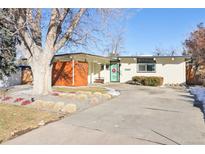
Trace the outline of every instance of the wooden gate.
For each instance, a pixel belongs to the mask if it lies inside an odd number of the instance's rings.
[[[32,72],[30,67],[22,67],[22,77],[21,78],[22,84],[32,84],[33,79]]]

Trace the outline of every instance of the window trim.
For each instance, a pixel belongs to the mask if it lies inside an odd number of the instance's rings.
[[[156,63],[137,63],[137,73],[156,73]],[[147,66],[150,65],[154,65],[155,66],[155,70],[153,71],[147,71]],[[139,68],[140,65],[144,65],[145,67],[145,71],[140,71]]]

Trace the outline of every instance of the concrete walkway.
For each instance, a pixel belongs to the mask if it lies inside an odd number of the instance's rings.
[[[168,88],[134,86],[121,84],[115,84],[110,86],[115,88],[121,91],[121,95],[109,101],[99,105],[77,113],[60,121],[47,125],[18,137],[5,143],[6,144],[205,144],[205,126],[202,113],[201,113],[200,109],[193,107],[193,98],[186,91]]]

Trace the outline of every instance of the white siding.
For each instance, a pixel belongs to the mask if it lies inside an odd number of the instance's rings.
[[[163,59],[157,59],[156,62],[156,72],[152,73],[141,73],[137,72],[137,63],[130,63],[132,64],[125,63],[121,63],[120,72],[120,82],[125,82],[132,79],[133,76],[160,76],[164,78],[164,84],[176,84],[185,83],[186,81],[186,66],[184,60],[185,59],[176,58],[173,60],[170,58],[165,58]],[[127,70],[130,69],[129,71]]]
[[[100,74],[101,77],[104,78],[104,83],[109,83],[110,81],[110,70],[108,69],[107,71],[106,66],[107,65],[104,65],[104,70],[101,71]]]
[[[132,63],[128,64],[129,63],[121,63],[120,70],[120,82],[125,82],[133,79],[131,78],[136,75],[136,74],[137,68],[136,70],[137,65],[136,63]],[[129,68],[129,72],[128,70]]]
[[[177,58],[173,59],[169,58],[157,58],[156,61],[156,72],[152,73],[141,73],[137,72],[137,65],[136,60],[130,59],[132,60],[123,60],[121,61],[120,72],[120,82],[124,83],[125,82],[131,80],[133,76],[160,76],[164,78],[164,84],[176,84],[185,83],[186,81],[186,71],[184,58]],[[110,81],[110,69],[106,70],[105,64],[104,66],[104,70],[100,71],[101,65],[97,63],[89,62],[88,69],[89,69],[88,74],[88,82],[89,84],[94,83],[95,79],[99,78],[99,73],[101,78],[104,78],[104,83],[109,83]]]

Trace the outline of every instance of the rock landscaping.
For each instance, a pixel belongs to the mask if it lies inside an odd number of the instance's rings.
[[[22,88],[14,90],[7,95],[3,96],[0,97],[0,103],[10,104],[15,105],[23,106],[31,108],[34,108],[38,110],[43,110],[52,112],[56,112],[65,114],[69,114],[86,109],[94,105],[96,105],[105,102],[113,97],[120,95],[120,93],[111,88],[102,87],[92,87],[90,92],[88,88],[80,88],[78,92],[77,88],[67,88],[63,87],[63,89],[59,89],[61,88],[59,87],[50,94],[45,96],[34,96],[30,94],[27,92],[31,89],[26,88],[26,90]]]
[[[84,110],[88,108],[105,102],[113,97],[118,96],[120,93],[111,88],[100,88],[96,87],[92,88],[90,92],[88,88],[82,88],[79,90],[72,88],[66,91],[66,87],[62,90],[58,89],[59,90],[54,90],[51,94],[44,96],[45,95],[39,96],[35,96],[31,94],[31,88],[27,87],[26,88],[20,87],[13,87],[8,94],[0,95],[0,112],[2,108],[2,119],[0,118],[0,125],[3,119],[3,123],[4,127],[0,126],[0,143],[7,140],[27,132],[31,130],[45,125],[50,122],[58,120],[70,114],[72,114],[78,111]],[[8,122],[3,116],[3,115],[7,118],[9,117]],[[10,121],[13,125],[10,125]],[[14,120],[15,122],[11,121]]]
[[[77,111],[77,106],[74,104],[68,104],[64,106],[61,111],[64,113],[73,113]]]

